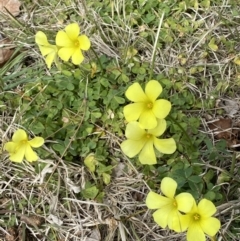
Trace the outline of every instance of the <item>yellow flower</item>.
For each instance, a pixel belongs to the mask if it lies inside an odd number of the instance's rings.
[[[56,43],[60,48],[58,52],[58,55],[62,60],[67,61],[72,57],[72,60],[73,64],[78,65],[84,60],[84,57],[81,50],[88,50],[90,47],[90,42],[89,38],[85,35],[80,35],[79,37],[80,29],[80,28],[76,22],[65,27],[65,31],[60,30],[57,34],[56,39]]]
[[[163,119],[158,119],[157,125],[154,129],[148,130],[144,130],[139,122],[134,121],[127,124],[126,130],[125,134],[128,140],[123,141],[121,145],[122,150],[127,156],[131,158],[135,156],[139,153],[139,161],[143,164],[147,164],[151,165],[157,163],[155,154],[153,146],[160,152],[164,154],[172,154],[176,149],[176,144],[174,138],[164,139],[158,139],[157,137],[163,134],[166,129],[166,121]]]
[[[171,109],[171,103],[164,99],[157,99],[160,94],[161,94],[162,90],[162,86],[158,81],[154,80],[150,80],[146,85],[145,90],[145,94],[139,83],[135,83],[130,86],[125,93],[127,98],[134,103],[129,104],[125,106],[123,111],[125,117],[128,122],[135,121],[139,120],[140,124],[142,125],[144,129],[154,129],[157,125],[157,118],[164,119],[169,113]]]
[[[197,206],[195,200],[191,211],[186,214],[189,223],[188,226],[187,237],[187,241],[205,241],[206,239],[205,234],[210,235],[208,236],[212,237],[217,233],[221,226],[220,221],[216,218],[212,217],[213,214],[217,212],[216,208],[212,202],[206,199],[202,199]]]
[[[186,230],[188,226],[188,220],[186,219],[186,215],[182,215],[180,212],[184,213],[189,212],[192,208],[194,200],[191,194],[187,193],[181,193],[175,196],[177,185],[176,181],[168,177],[164,177],[161,183],[161,191],[165,196],[160,195],[154,192],[150,191],[147,196],[146,200],[146,204],[149,209],[159,209],[153,213],[154,220],[160,227],[165,228],[168,226],[171,229],[177,232],[181,232]]]
[[[18,129],[14,134],[12,138],[12,142],[8,142],[4,145],[4,149],[9,152],[10,156],[9,159],[14,162],[22,162],[25,155],[26,160],[30,162],[35,161],[39,158],[38,157],[36,153],[32,150],[32,147],[36,148],[42,146],[44,143],[44,139],[41,137],[36,137],[31,140],[29,140],[25,131],[21,129]]]
[[[38,45],[38,46],[43,57],[45,57],[45,61],[47,65],[48,68],[50,69],[53,62],[53,61],[57,62],[57,57],[58,47],[55,45],[51,45],[48,41],[46,36],[42,31],[38,31],[35,36],[35,41]]]

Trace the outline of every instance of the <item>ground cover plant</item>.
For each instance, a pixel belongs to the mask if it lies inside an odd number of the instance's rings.
[[[240,61],[239,52],[239,21],[240,9],[238,1],[203,0],[165,1],[130,1],[120,0],[86,1],[82,0],[66,1],[0,1],[0,119],[1,123],[0,202],[0,239],[5,240],[84,240],[88,241],[133,240],[197,240],[239,240],[239,120],[239,106],[238,99]]]

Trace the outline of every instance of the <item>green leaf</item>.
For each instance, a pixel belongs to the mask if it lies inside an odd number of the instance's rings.
[[[125,103],[125,99],[121,97],[115,96],[114,97],[115,101],[119,104],[124,104]]]
[[[52,146],[54,150],[59,152],[61,156],[63,154],[65,150],[65,146],[64,146],[60,144],[53,144]]]
[[[105,197],[105,192],[100,192],[95,199],[97,202],[103,203],[104,195]]]
[[[83,192],[81,192],[84,198],[89,199],[94,199],[97,195],[99,191],[97,187],[96,186],[92,186],[92,187],[87,188],[83,190],[81,191]]]
[[[95,159],[95,157],[93,153],[89,154],[84,160],[84,163],[89,170],[90,172],[94,172],[95,170],[95,169],[97,162]]]
[[[218,174],[217,183],[220,184],[225,183],[226,182],[230,182],[228,181],[232,179],[231,178],[227,173],[223,172],[219,175]]]
[[[167,79],[161,79],[160,82],[161,83],[164,85],[165,85],[166,88],[171,88],[173,84],[171,80]]]
[[[200,183],[202,181],[201,177],[197,176],[192,176],[188,178],[188,180],[194,183]]]
[[[193,168],[191,167],[189,167],[185,169],[185,177],[188,178],[190,177],[193,171]]]
[[[102,115],[102,113],[98,112],[92,112],[91,115],[96,118],[100,118]]]
[[[104,164],[98,163],[98,169],[97,170],[98,174],[101,174],[109,172],[114,168],[112,165],[106,166]]]
[[[35,133],[33,134],[38,135],[40,133],[42,133],[45,128],[43,124],[40,122],[36,122],[33,126],[32,124],[31,130]]]
[[[208,183],[209,183],[215,175],[214,171],[211,169],[210,168],[204,176],[203,178],[207,184]],[[217,177],[219,178],[219,177],[221,174]]]
[[[215,38],[212,38],[209,43],[208,46],[211,50],[216,51],[218,50],[218,47],[215,43]]]
[[[126,83],[129,82],[129,77],[126,75],[122,73],[120,77],[122,81]]]
[[[138,73],[142,75],[146,73],[146,69],[142,67],[141,66],[138,70]]]
[[[75,87],[72,83],[68,83],[67,85],[67,89],[71,91],[75,89]]]
[[[109,184],[111,180],[111,176],[109,174],[105,173],[102,174],[103,180],[103,181],[107,186]]]
[[[211,191],[207,192],[204,196],[204,198],[209,199],[207,200],[213,201],[215,199],[216,195],[213,191]]]
[[[62,70],[63,75],[67,76],[68,77],[72,76],[72,73],[70,71],[66,70]]]

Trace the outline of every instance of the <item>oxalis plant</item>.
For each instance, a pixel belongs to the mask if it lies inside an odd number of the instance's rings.
[[[168,228],[176,232],[186,232],[187,241],[204,241],[208,235],[214,241],[221,225],[219,220],[213,216],[216,212],[216,208],[209,195],[202,198],[203,185],[198,175],[202,170],[195,164],[198,157],[198,153],[186,130],[187,126],[182,125],[178,120],[186,117],[181,111],[177,112],[172,103],[165,98],[164,88],[169,89],[170,82],[163,76],[154,79],[146,74],[146,67],[136,65],[141,71],[141,77],[135,69],[124,68],[120,70],[116,69],[106,57],[97,55],[91,45],[90,39],[85,35],[80,35],[80,26],[76,23],[68,24],[65,29],[57,32],[54,43],[53,39],[48,40],[47,35],[41,31],[36,33],[35,40],[49,70],[55,65],[61,73],[52,77],[53,79],[40,80],[38,88],[40,95],[36,102],[40,105],[44,105],[44,98],[40,99],[44,89],[43,82],[48,81],[48,93],[53,100],[49,101],[52,111],[47,114],[43,111],[39,117],[39,123],[35,124],[34,109],[28,110],[28,104],[24,103],[26,123],[28,122],[28,128],[34,128],[34,134],[42,135],[29,140],[27,133],[22,129],[18,129],[13,135],[11,141],[5,143],[4,148],[9,154],[9,161],[20,163],[24,160],[31,162],[37,161],[39,157],[43,158],[47,155],[42,149],[38,154],[31,148],[39,148],[44,144],[44,140],[55,139],[59,142],[52,144],[52,148],[69,161],[73,161],[72,157],[80,156],[85,157],[85,164],[96,180],[102,179],[104,184],[109,184],[111,180],[111,173],[113,166],[107,164],[103,161],[108,154],[105,150],[102,138],[105,132],[90,123],[97,123],[98,118],[104,116],[107,126],[116,114],[119,120],[119,126],[114,126],[114,131],[122,136],[122,129],[126,126],[125,133],[126,139],[120,143],[121,150],[128,158],[139,157],[132,162],[142,167],[143,173],[148,175],[166,154],[170,156],[166,170],[160,170],[156,182],[161,181],[160,187],[161,195],[151,190],[147,195],[146,204],[149,209],[157,209],[153,214],[154,221],[162,228]],[[102,194],[97,186],[91,185],[82,195],[86,198],[93,198],[100,200]],[[88,63],[83,63],[85,51],[92,52],[95,57]],[[188,153],[192,160],[184,160],[182,146],[188,143]],[[123,90],[118,90],[111,82],[111,78],[127,87]],[[138,81],[129,84],[128,70],[135,74]],[[59,90],[63,91],[59,98],[66,101],[67,105],[54,99],[55,94]],[[150,187],[156,189],[155,181],[152,177]],[[129,59],[133,59],[135,51],[128,52]],[[106,106],[104,115],[99,107],[99,100],[101,106]],[[131,103],[125,104],[124,92],[127,98]],[[61,119],[63,126],[59,129],[59,119]],[[35,91],[30,88],[29,97]],[[173,103],[177,106],[176,100],[172,96]],[[171,170],[170,175],[166,176],[167,170]],[[89,98],[89,106],[84,105]],[[94,85],[89,82],[97,80]],[[189,192],[182,190],[188,188]],[[71,115],[73,111],[77,115]],[[185,141],[181,144],[181,138]],[[91,152],[96,149],[96,153]]]

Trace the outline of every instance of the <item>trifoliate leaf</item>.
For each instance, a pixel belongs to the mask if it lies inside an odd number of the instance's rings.
[[[105,173],[102,174],[103,178],[103,182],[107,185],[110,183],[111,177],[109,174]]]
[[[84,163],[89,170],[89,171],[94,172],[95,170],[96,165],[97,163],[96,161],[93,153],[90,154],[85,158]]]
[[[212,38],[209,43],[208,46],[211,50],[216,51],[218,50],[218,47],[215,43],[215,38]]]
[[[96,186],[92,186],[94,187],[85,188],[87,189],[82,190],[82,192],[81,192],[84,198],[89,199],[94,199],[97,195],[99,191]]]

